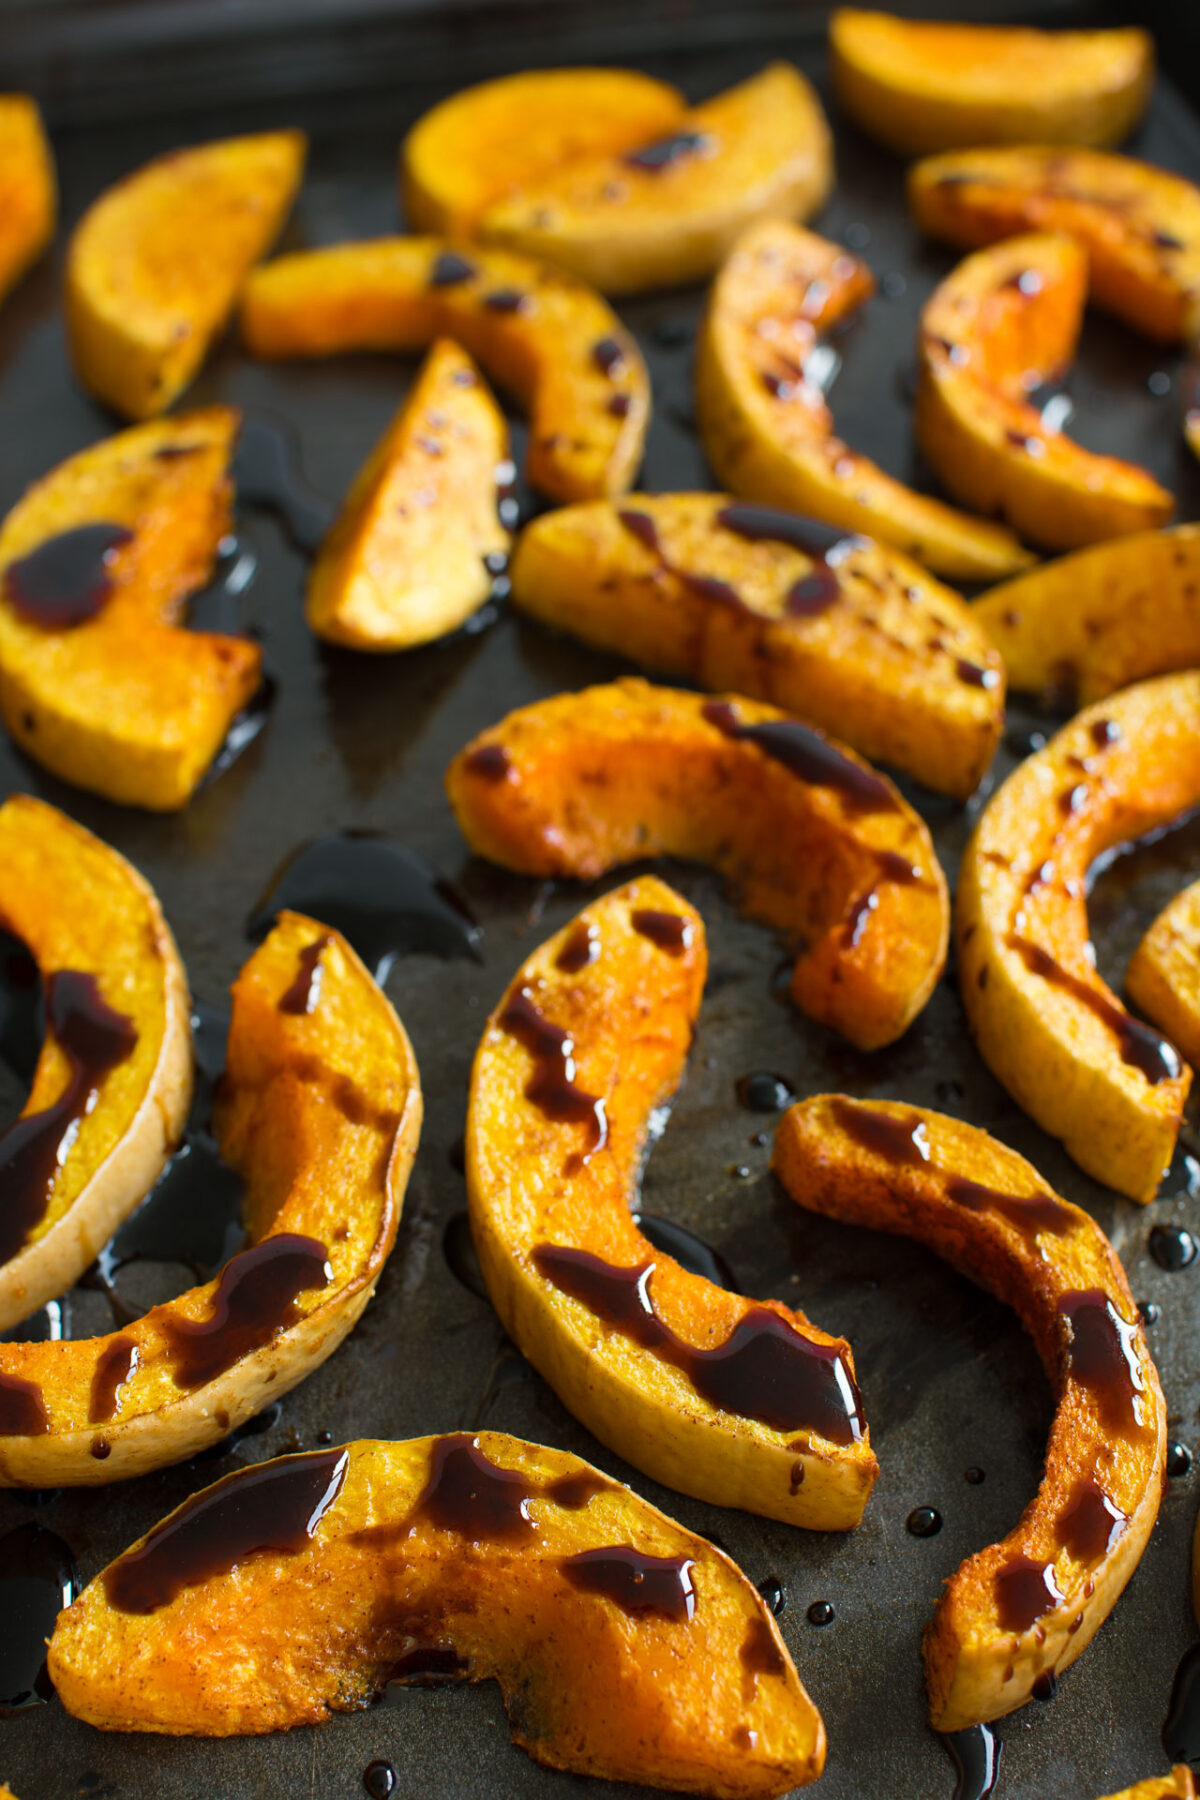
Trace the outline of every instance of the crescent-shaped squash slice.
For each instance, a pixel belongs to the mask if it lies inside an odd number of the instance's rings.
[[[483,210],[577,159],[624,152],[671,130],[684,115],[684,100],[677,89],[631,69],[580,67],[529,70],[462,89],[428,111],[406,135],[400,155],[401,193],[409,228],[459,239],[470,236]]]
[[[53,158],[36,102],[29,95],[0,93],[0,300],[4,297],[45,249],[53,237],[57,214],[57,186]]]
[[[1052,1194],[1031,1164],[978,1129],[943,1115],[893,1102],[865,1103],[835,1095],[812,1098],[790,1108],[778,1128],[772,1164],[791,1196],[807,1209],[845,1221],[915,1237],[1016,1310],[1031,1335],[1055,1391],[1056,1405],[1040,1487],[1012,1532],[965,1561],[947,1584],[925,1633],[924,1653],[932,1725],[948,1733],[1007,1714],[1028,1701],[1041,1677],[1053,1677],[1075,1661],[1112,1610],[1141,1557],[1156,1519],[1164,1483],[1167,1412],[1136,1305],[1112,1245],[1089,1214]]]
[[[1168,1776],[1147,1779],[1108,1797],[1107,1800],[1196,1800],[1196,1789],[1191,1770],[1185,1765],[1180,1764],[1175,1766]]]
[[[1167,343],[1192,340],[1200,329],[1200,189],[1191,181],[1150,164],[1114,153],[1049,145],[964,150],[922,160],[908,172],[908,198],[915,221],[926,232],[966,248],[986,244],[1026,231],[1061,231],[1079,240],[1088,252],[1090,300],[1150,338]]]
[[[1141,533],[1105,542],[1056,560],[988,591],[970,610],[1001,655],[1012,687],[1087,704],[1137,680],[1200,665],[1200,526],[1184,525],[1161,531]]]
[[[685,677],[711,690],[733,690],[777,704],[849,743],[864,755],[892,764],[934,788],[966,799],[989,767],[1004,721],[1004,684],[999,659],[960,598],[898,552],[790,514],[712,494],[637,495],[627,503],[593,502],[544,514],[524,528],[510,570],[514,600],[524,611],[655,671]]]
[[[1087,252],[1078,241],[1064,235],[1034,234],[1010,239],[968,257],[940,284],[923,308],[919,338],[920,371],[915,418],[918,444],[947,488],[965,503],[1003,515],[1019,534],[1062,550],[1166,524],[1175,506],[1171,494],[1140,466],[1090,452],[1059,431],[1049,430],[1027,395],[1036,383],[1058,378],[1073,358],[1083,311],[1087,280]]]
[[[745,912],[787,934],[800,946],[792,977],[792,997],[803,1010],[866,1050],[894,1041],[923,1007],[944,966],[948,933],[947,888],[927,828],[890,782],[833,740],[764,704],[732,696],[716,700],[631,679],[531,704],[480,735],[449,766],[446,789],[471,848],[502,866],[545,878],[595,879],[623,863],[663,853],[710,864],[734,882]]]
[[[466,1139],[466,1167],[472,1233],[492,1302],[513,1340],[589,1430],[632,1465],[679,1492],[815,1529],[846,1530],[858,1524],[878,1469],[867,1435],[849,1347],[778,1302],[754,1302],[686,1271],[644,1239],[630,1212],[654,1110],[668,1101],[681,1079],[708,967],[703,924],[694,909],[663,883],[646,877],[598,900],[535,952],[518,971],[485,1028],[473,1069]]]
[[[465,254],[436,238],[394,238],[346,244],[279,258],[250,276],[242,306],[242,331],[251,353],[266,358],[315,357],[350,351],[417,351],[441,335],[461,341],[495,381],[515,392],[532,416],[527,468],[530,483],[551,499],[569,501],[625,492],[637,474],[649,415],[649,379],[638,347],[610,307],[594,290],[532,258],[475,247]]]
[[[607,293],[624,294],[701,280],[716,268],[744,226],[758,218],[807,218],[822,205],[833,183],[832,139],[818,97],[806,78],[790,64],[779,62],[683,115],[674,129],[621,154],[575,160],[484,210],[476,227],[482,238],[553,261]]]
[[[548,1767],[733,1800],[769,1800],[817,1778],[824,1762],[824,1729],[761,1598],[727,1556],[576,1456],[496,1433],[458,1434],[399,1442],[361,1440],[343,1449],[279,1458],[233,1474],[189,1500],[103,1571],[58,1618],[49,1654],[50,1675],[68,1711],[102,1729],[229,1737],[315,1724],[369,1704],[389,1682],[497,1679],[520,1747]]]
[[[1126,988],[1131,1000],[1178,1048],[1191,1066],[1200,1066],[1200,883],[1195,883],[1180,892],[1156,918],[1136,948],[1126,970]]]
[[[1145,111],[1154,75],[1154,44],[1148,32],[1137,28],[1048,32],[1035,29],[906,19],[882,12],[845,7],[835,10],[829,26],[833,77],[838,103],[863,131],[903,156],[995,143],[1057,143],[1103,146],[1119,143],[1131,133]]]
[[[0,927],[26,943],[44,983],[48,1031],[21,1117],[0,1134],[0,1330],[6,1330],[72,1284],[156,1180],[183,1132],[193,1087],[187,977],[153,890],[123,857],[59,811],[27,795],[13,795],[0,808]]]
[[[227,472],[240,418],[233,409],[216,407],[130,429],[76,454],[29,488],[0,527],[0,709],[11,735],[28,754],[63,779],[116,801],[165,811],[185,805],[261,680],[262,649],[249,638],[188,631],[181,626],[187,596],[208,580],[220,541],[230,528],[231,483]]]
[[[805,376],[805,362],[819,336],[870,296],[876,283],[866,265],[835,244],[786,221],[764,220],[749,227],[736,242],[715,281],[697,347],[695,392],[697,419],[709,461],[723,485],[748,499],[808,514],[841,528],[880,538],[942,573],[965,579],[995,579],[1025,566],[1032,559],[1009,530],[989,520],[972,517],[902,484],[835,436],[830,411],[819,388]]]
[[[231,1257],[215,1280],[159,1306],[118,1332],[90,1340],[0,1344],[0,1486],[99,1485],[192,1457],[292,1387],[328,1358],[358,1321],[390,1252],[421,1123],[421,1093],[411,1046],[389,1003],[339,934],[299,915],[285,913],[235,981],[226,1071],[218,1100],[217,1131],[222,1155],[248,1184],[243,1212],[251,1246]]]
[[[1142,1203],[1152,1199],[1172,1154],[1191,1075],[1173,1046],[1128,1014],[1095,971],[1084,898],[1089,867],[1105,850],[1168,824],[1200,801],[1200,673],[1170,675],[1134,686],[1082,712],[1008,778],[985,810],[962,863],[956,905],[959,983],[971,1031],[987,1064],[1019,1103],[1096,1179]]]
[[[65,303],[69,346],[79,379],[89,391],[126,417],[140,420],[164,411],[197,374],[211,344],[226,323],[249,269],[269,249],[289,212],[302,175],[307,140],[300,132],[284,131],[221,140],[159,156],[111,187],[88,209],[72,234],[67,259]]]
[[[316,634],[362,650],[388,651],[414,647],[455,630],[489,597],[497,569],[505,565],[511,537],[500,513],[512,504],[504,496],[504,476],[511,471],[507,423],[468,355],[453,341],[436,342],[400,410],[353,483],[342,510],[314,563],[308,586],[306,616]]]

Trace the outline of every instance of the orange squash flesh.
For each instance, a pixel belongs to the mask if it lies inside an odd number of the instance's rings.
[[[866,265],[837,245],[784,221],[766,220],[750,226],[738,239],[715,280],[697,348],[696,411],[706,454],[720,481],[732,492],[752,500],[805,513],[839,527],[878,538],[943,574],[964,579],[995,579],[1024,567],[1032,559],[1006,527],[963,513],[896,480],[836,437],[830,412],[819,388],[804,375],[805,363],[820,336],[870,297],[876,284]]]
[[[1200,1065],[1200,883],[1194,883],[1179,893],[1155,919],[1139,943],[1126,969],[1126,988],[1133,1003],[1176,1045],[1191,1066]]]
[[[475,851],[506,867],[545,878],[594,879],[625,862],[663,853],[708,863],[734,881],[744,911],[803,943],[792,976],[792,997],[803,1010],[866,1049],[898,1038],[925,1003],[944,965],[948,925],[947,887],[926,827],[889,782],[848,751],[768,706],[736,696],[708,702],[702,696],[627,680],[532,704],[481,734],[456,757],[447,773],[447,789],[461,828]]]
[[[550,1768],[734,1800],[768,1800],[816,1778],[824,1764],[824,1729],[760,1596],[726,1555],[574,1456],[492,1432],[399,1442],[361,1441],[317,1455],[284,1458],[240,1472],[190,1501],[107,1569],[59,1616],[48,1656],[52,1680],[69,1711],[102,1729],[224,1736],[281,1730],[365,1707],[389,1680],[420,1679],[422,1668],[500,1684],[517,1744]],[[171,1595],[157,1577],[154,1542],[174,1526],[198,1580]],[[231,1507],[253,1505],[257,1489],[260,1549],[246,1530],[234,1549]],[[621,1558],[643,1585],[600,1586]]]
[[[991,763],[1005,717],[1000,660],[976,625],[972,609],[900,553],[861,538],[844,538],[801,517],[734,503],[720,494],[634,495],[624,504],[595,502],[542,514],[522,531],[510,570],[514,602],[531,615],[655,671],[692,680],[713,692],[730,688],[784,708],[876,759],[900,769],[935,789],[968,798]]]
[[[916,411],[917,442],[942,481],[957,498],[986,512],[1001,513],[1019,534],[1061,550],[1164,525],[1174,509],[1173,498],[1147,471],[1134,464],[1089,452],[1059,431],[1049,431],[1027,395],[1040,382],[1056,379],[1072,360],[1082,315],[1087,281],[1087,253],[1076,240],[1062,235],[1036,234],[1010,239],[966,258],[935,291],[923,309],[919,339],[920,373]]]
[[[1028,1701],[1038,1676],[1070,1667],[1111,1611],[1145,1548],[1160,1505],[1165,1467],[1167,1410],[1138,1312],[1116,1253],[1090,1215],[1053,1195],[1031,1165],[979,1129],[933,1112],[896,1103],[818,1096],[791,1107],[778,1128],[772,1164],[791,1196],[807,1209],[851,1223],[915,1237],[1016,1310],[1032,1337],[1055,1391],[1056,1405],[1041,1485],[1011,1533],[966,1560],[948,1582],[925,1634],[924,1655],[932,1726],[946,1733],[1005,1715]]]
[[[0,1344],[0,1485],[36,1487],[103,1484],[188,1458],[221,1438],[328,1358],[359,1319],[391,1249],[420,1127],[421,1095],[412,1049],[390,1005],[344,940],[312,920],[286,912],[233,984],[233,1018],[217,1119],[221,1154],[248,1184],[243,1213],[251,1247],[231,1260],[216,1280],[152,1309],[132,1325],[94,1340]]]
[[[222,140],[161,155],[107,190],[86,212],[73,233],[68,251],[65,299],[69,346],[78,377],[87,390],[129,419],[144,419],[164,411],[197,374],[210,346],[227,321],[249,268],[270,248],[290,209],[302,174],[307,141],[300,132],[284,131]]]
[[[1172,1154],[1192,1074],[1173,1047],[1128,1014],[1098,976],[1091,960],[1085,894],[1088,869],[1105,850],[1168,824],[1200,801],[1200,675],[1188,672],[1138,684],[1086,709],[1013,773],[988,804],[963,861],[955,906],[959,983],[970,1029],[987,1064],[1022,1106],[1096,1179],[1142,1203],[1152,1200]]]
[[[855,1394],[850,1348],[778,1302],[755,1303],[686,1271],[644,1239],[630,1212],[653,1111],[670,1099],[681,1077],[699,1008],[707,964],[702,919],[674,890],[648,876],[591,904],[527,960],[492,1013],[475,1059],[467,1126],[467,1178],[472,1230],[490,1295],[506,1329],[571,1410],[600,1440],[656,1481],[701,1498],[814,1529],[850,1529],[858,1523],[878,1469]],[[569,1100],[591,1096],[594,1111],[543,1097],[548,1082],[561,1076],[562,1058],[540,1058],[529,1049],[528,1006],[572,1043]],[[759,1353],[786,1357],[769,1389],[756,1381],[750,1364]],[[717,1369],[707,1355],[741,1342]]]
[[[231,408],[214,407],[122,432],[68,459],[31,487],[0,526],[0,711],[11,734],[24,751],[61,778],[120,802],[165,811],[185,805],[261,680],[262,649],[249,638],[183,630],[181,622],[187,596],[205,584],[213,568],[218,544],[230,528],[232,487],[227,473],[240,419]],[[97,570],[108,591],[96,610],[73,625],[48,624],[18,606],[23,563],[61,534],[103,524],[125,535]]]
[[[1107,1798],[1107,1800],[1196,1800],[1196,1789],[1191,1770],[1184,1765],[1177,1765],[1168,1776],[1148,1779]]]
[[[57,214],[57,187],[53,156],[35,100],[24,94],[0,94],[0,300],[4,299],[53,238]]]
[[[624,492],[632,484],[640,462],[650,406],[648,376],[637,344],[599,295],[578,281],[526,256],[473,246],[465,252],[438,238],[394,238],[341,245],[279,258],[250,276],[242,302],[241,327],[249,352],[270,359],[314,357],[361,350],[400,352],[421,350],[438,337],[455,338],[480,362],[488,376],[515,393],[532,415],[527,467],[530,482],[551,500],[570,501]]]
[[[1190,342],[1200,329],[1200,189],[1191,181],[1147,163],[1105,151],[1027,144],[1021,147],[969,149],[929,158],[913,166],[908,175],[908,199],[914,218],[922,230],[965,248],[988,244],[1024,231],[1061,231],[1079,240],[1088,255],[1090,300],[1149,338],[1162,343]]]
[[[461,239],[470,236],[484,210],[551,172],[582,158],[621,153],[668,132],[683,117],[684,101],[677,89],[630,69],[584,67],[526,71],[462,89],[427,112],[406,135],[400,157],[401,192],[409,229]]]
[[[187,979],[173,939],[149,884],[120,855],[57,810],[22,793],[0,805],[0,927],[25,942],[49,991],[58,979],[88,979],[121,1038],[110,1066],[95,1068],[75,1107],[65,1101],[77,1061],[51,1029],[43,1046],[22,1120],[49,1113],[44,1125],[59,1132],[57,1170],[42,1194],[10,1164],[0,1138],[0,1160],[5,1170],[3,1215],[0,1219],[0,1330],[6,1330],[74,1283],[156,1179],[182,1134],[193,1089]],[[66,1112],[56,1128],[52,1108],[62,1100]],[[15,1135],[6,1133],[10,1155]]]

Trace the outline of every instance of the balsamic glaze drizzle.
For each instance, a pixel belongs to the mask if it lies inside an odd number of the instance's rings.
[[[1123,1061],[1141,1072],[1151,1084],[1178,1078],[1182,1066],[1177,1052],[1169,1042],[1127,1013],[1123,1007],[1091,982],[1068,971],[1045,949],[1015,933],[1010,933],[1007,941],[1010,948],[1016,950],[1031,973],[1070,994],[1090,1009],[1113,1033]]]
[[[898,801],[889,784],[873,770],[850,759],[818,731],[793,719],[771,720],[755,725],[742,724],[730,702],[714,701],[703,705],[702,717],[731,739],[751,742],[807,784],[837,791],[849,811],[866,814],[898,810]]]
[[[107,521],[80,525],[44,539],[29,553],[12,561],[3,573],[6,598],[24,621],[49,630],[64,630],[81,624],[99,614],[112,592],[112,564],[117,551],[132,540],[133,534],[128,528]]]
[[[1001,1767],[1002,1743],[996,1738],[993,1726],[982,1724],[952,1733],[939,1735],[955,1765],[958,1777],[952,1800],[988,1800],[995,1791]]]
[[[562,1559],[559,1565],[569,1584],[585,1592],[599,1594],[613,1601],[630,1616],[659,1616],[675,1622],[689,1622],[695,1614],[696,1596],[692,1580],[693,1560],[686,1557],[660,1557],[639,1551],[625,1544],[586,1550]]]
[[[1106,1432],[1127,1435],[1142,1426],[1140,1396],[1146,1386],[1137,1350],[1139,1324],[1125,1321],[1110,1298],[1099,1288],[1066,1292],[1059,1297],[1057,1309],[1069,1326],[1066,1362],[1068,1373],[1090,1391]]]
[[[244,1356],[266,1344],[298,1318],[295,1303],[300,1293],[324,1288],[333,1277],[325,1246],[309,1236],[280,1232],[230,1258],[218,1277],[209,1319],[192,1320],[165,1313],[160,1324],[171,1345],[174,1378],[178,1387],[192,1389],[213,1380]]]
[[[507,1003],[499,1015],[499,1027],[523,1045],[534,1059],[534,1068],[524,1088],[525,1096],[555,1123],[584,1123],[589,1155],[607,1142],[607,1121],[604,1099],[584,1092],[575,1082],[574,1040],[569,1032],[547,1020],[537,1007],[528,988],[521,988]]]

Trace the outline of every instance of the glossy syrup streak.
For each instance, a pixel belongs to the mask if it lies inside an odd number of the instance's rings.
[[[810,786],[834,790],[850,812],[866,814],[898,810],[898,799],[887,782],[870,768],[853,761],[813,728],[791,719],[771,720],[755,725],[742,724],[730,702],[714,701],[703,705],[702,717],[729,738],[752,743]]]
[[[60,1610],[71,1603],[77,1590],[75,1565],[67,1545],[55,1533],[28,1522],[0,1537],[0,1708],[0,1718],[51,1699],[53,1691],[46,1668],[46,1643]]]
[[[1139,1397],[1145,1386],[1137,1349],[1139,1324],[1124,1321],[1110,1298],[1100,1289],[1070,1291],[1059,1296],[1058,1310],[1068,1324],[1067,1370],[1071,1378],[1087,1388],[1096,1404],[1101,1424],[1107,1432],[1127,1436],[1142,1428]]]
[[[585,1142],[588,1153],[603,1147],[608,1138],[604,1098],[589,1094],[577,1085],[575,1078],[574,1042],[569,1032],[547,1020],[535,1004],[530,989],[522,988],[505,1004],[497,1020],[501,1029],[521,1043],[534,1059],[534,1067],[524,1087],[524,1096],[554,1123],[580,1123],[586,1126]]]
[[[957,1773],[953,1800],[987,1800],[995,1792],[1001,1767],[1002,1746],[991,1725],[981,1724],[952,1733],[939,1735],[954,1763]]]
[[[130,529],[107,521],[83,524],[45,539],[34,550],[10,563],[4,573],[5,594],[16,612],[25,622],[51,630],[64,630],[81,624],[99,614],[112,591],[112,566],[116,553],[133,539]]]
[[[1009,947],[1015,950],[1031,973],[1070,994],[1093,1012],[1112,1032],[1123,1061],[1143,1074],[1148,1082],[1154,1084],[1178,1078],[1182,1067],[1178,1054],[1170,1043],[1126,1012],[1123,1007],[1088,980],[1069,971],[1042,947],[1012,932],[1007,939]]]
[[[1167,1714],[1162,1730],[1162,1745],[1171,1762],[1183,1763],[1193,1768],[1200,1764],[1200,1641],[1190,1646],[1181,1659],[1175,1672]]]
[[[736,502],[717,513],[717,524],[749,541],[770,541],[784,544],[811,559],[814,567],[793,584],[785,603],[785,613],[793,618],[816,617],[830,610],[840,598],[840,584],[832,558],[845,553],[854,544],[852,535],[809,518],[766,506]]]
[[[218,1276],[210,1317],[198,1321],[164,1313],[160,1325],[170,1344],[174,1378],[178,1386],[190,1390],[208,1383],[252,1351],[262,1347],[299,1318],[295,1303],[301,1293],[323,1289],[333,1277],[325,1246],[310,1237],[281,1232],[232,1257]]]
[[[696,1598],[692,1577],[693,1560],[686,1557],[658,1557],[626,1545],[615,1545],[590,1549],[562,1559],[560,1566],[569,1584],[583,1591],[608,1597],[631,1617],[656,1616],[683,1623],[694,1617]]]
[[[264,415],[244,417],[233,460],[233,475],[237,497],[241,501],[271,510],[277,515],[296,548],[306,555],[316,552],[333,523],[336,507],[309,487],[301,474],[295,434],[283,422]]]
[[[683,129],[626,153],[623,159],[626,165],[649,173],[659,173],[681,161],[700,155],[708,155],[717,146],[711,135],[702,131]]]

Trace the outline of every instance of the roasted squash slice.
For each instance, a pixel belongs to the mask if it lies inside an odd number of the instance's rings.
[[[1076,1660],[1114,1606],[1143,1553],[1157,1515],[1164,1481],[1167,1413],[1136,1305],[1113,1247],[1088,1213],[1054,1196],[1029,1163],[978,1129],[937,1113],[892,1102],[863,1103],[836,1095],[813,1098],[790,1108],[778,1128],[772,1164],[792,1197],[809,1210],[855,1224],[914,1236],[1017,1311],[1036,1345],[1055,1391],[1056,1407],[1041,1484],[1012,1533],[965,1561],[947,1584],[924,1638],[931,1724],[945,1733],[999,1717],[1026,1703],[1041,1676],[1058,1674]]]
[[[352,486],[339,517],[317,556],[308,585],[307,616],[314,633],[362,650],[398,650],[425,643],[456,629],[487,599],[512,540],[500,512],[515,505],[505,494],[505,478],[510,472],[507,423],[468,355],[454,342],[444,339],[433,347],[412,390]]]
[[[832,416],[819,388],[805,376],[806,361],[819,336],[870,296],[876,283],[866,265],[835,244],[784,220],[763,220],[749,227],[738,239],[716,278],[697,346],[696,414],[708,459],[723,485],[748,499],[794,510],[892,544],[943,574],[969,579],[994,579],[1023,567],[1032,559],[1009,530],[991,521],[967,515],[896,480],[834,436]]]
[[[1160,828],[1200,801],[1200,675],[1190,672],[1141,683],[1083,711],[1009,777],[984,812],[962,864],[955,907],[959,982],[970,1027],[987,1064],[1019,1103],[1096,1179],[1140,1202],[1152,1200],[1172,1153],[1192,1074],[1172,1045],[1129,1015],[1094,970],[1084,895],[1089,867],[1106,849]]]
[[[1186,1765],[1179,1764],[1167,1776],[1148,1779],[1108,1797],[1108,1800],[1196,1800],[1196,1789],[1191,1771]]]
[[[840,745],[767,705],[733,696],[716,700],[631,679],[531,704],[480,735],[450,764],[446,786],[460,825],[474,851],[523,874],[592,880],[627,861],[665,853],[710,864],[735,882],[745,912],[794,938],[801,945],[792,976],[792,996],[802,1009],[867,1050],[894,1041],[923,1007],[945,964],[948,916],[945,880],[924,823],[885,778]]]
[[[0,1135],[0,1330],[6,1330],[71,1285],[153,1184],[182,1134],[192,1092],[188,982],[174,942],[151,887],[122,856],[54,808],[26,795],[13,795],[0,808],[0,926],[26,943],[44,983],[48,1028],[28,1100],[19,1120]]]
[[[124,431],[70,458],[31,487],[0,526],[0,712],[19,746],[59,777],[119,802],[165,811],[185,805],[261,680],[262,649],[249,638],[184,630],[185,598],[209,579],[220,541],[230,528],[232,486],[227,472],[240,417],[230,408],[216,407]]]
[[[1088,252],[1090,300],[1145,335],[1159,342],[1191,341],[1200,329],[1200,188],[1183,177],[1119,154],[1049,145],[960,151],[924,160],[913,167],[908,176],[908,200],[917,224],[928,233],[965,247],[988,244],[1024,231],[1060,231],[1078,239]]]
[[[300,132],[284,131],[223,140],[159,156],[109,189],[88,209],[72,235],[68,251],[65,300],[69,346],[79,379],[90,392],[129,419],[144,419],[164,411],[196,375],[212,343],[228,319],[249,269],[269,249],[289,213],[302,173],[307,141]]]
[[[226,1737],[322,1723],[333,1713],[366,1707],[387,1683],[439,1678],[499,1681],[518,1744],[547,1767],[732,1800],[769,1800],[819,1776],[826,1750],[822,1725],[760,1596],[727,1556],[576,1456],[491,1432],[396,1442],[360,1441],[341,1449],[281,1458],[238,1472],[192,1498],[103,1571],[59,1617],[49,1651],[50,1675],[68,1711],[100,1728]]]
[[[807,519],[711,494],[637,495],[624,504],[595,502],[542,514],[523,531],[510,570],[514,600],[524,611],[653,670],[770,701],[835,734],[861,752],[964,799],[973,791],[992,760],[1004,718],[1004,684],[999,660],[961,599],[899,553],[859,537],[847,537]]]
[[[1126,988],[1132,1002],[1170,1039],[1193,1067],[1200,1066],[1200,883],[1194,883],[1176,896],[1156,918],[1140,942],[1126,969]]]
[[[473,247],[463,254],[436,238],[385,238],[282,257],[250,276],[242,306],[242,332],[253,355],[272,358],[315,357],[356,350],[416,351],[441,335],[459,340],[499,384],[513,390],[532,413],[527,468],[531,483],[552,500],[568,501],[624,492],[632,483],[640,462],[649,413],[649,381],[640,350],[600,295],[577,281],[527,257]]]
[[[122,1330],[94,1340],[0,1344],[0,1486],[101,1485],[191,1457],[292,1387],[329,1357],[358,1320],[390,1252],[421,1123],[421,1093],[411,1046],[389,1003],[342,937],[311,920],[285,912],[234,983],[227,1066],[219,1097],[216,1129],[223,1156],[248,1184],[244,1214],[251,1246],[231,1257],[215,1280],[155,1308]]]
[[[1058,378],[1074,356],[1087,285],[1087,252],[1077,240],[1063,235],[1036,234],[1013,238],[966,258],[935,291],[923,309],[919,341],[920,369],[915,432],[921,449],[947,488],[964,502],[1004,516],[1019,534],[1060,550],[1166,524],[1174,508],[1173,496],[1139,465],[1089,452],[1059,431],[1049,429],[1028,396],[1035,384]]]
[[[863,130],[903,156],[995,143],[1057,143],[1104,146],[1122,142],[1139,122],[1148,102],[1154,71],[1154,42],[1148,33],[1138,28],[1047,32],[1035,29],[902,19],[887,13],[846,7],[835,10],[830,23],[833,80],[839,104]]]
[[[970,610],[1002,656],[1012,687],[1086,705],[1136,680],[1200,665],[1200,526],[1184,525],[1163,531],[1139,533],[1099,544],[1054,561],[988,591]]]
[[[684,100],[677,89],[634,70],[583,67],[525,71],[462,89],[427,112],[409,132],[400,148],[401,191],[406,219],[411,229],[456,238],[470,237],[483,210],[579,158],[622,153],[671,130],[684,114]]]
[[[593,1435],[664,1486],[816,1530],[845,1530],[858,1524],[876,1474],[848,1344],[811,1326],[803,1315],[775,1302],[755,1303],[686,1271],[644,1239],[629,1210],[647,1146],[648,1121],[679,1084],[699,1009],[707,963],[703,924],[697,912],[661,881],[646,877],[591,904],[522,965],[488,1021],[473,1067],[466,1139],[467,1183],[473,1236],[493,1304],[517,1345]]]
[[[53,236],[57,214],[57,187],[53,156],[35,100],[24,94],[0,94],[0,301],[48,246]]]
[[[632,150],[572,161],[484,210],[477,224],[480,237],[555,262],[606,293],[625,294],[701,280],[715,270],[745,225],[758,218],[807,218],[823,204],[833,183],[832,143],[816,91],[792,65],[779,62],[682,116],[674,128]]]

